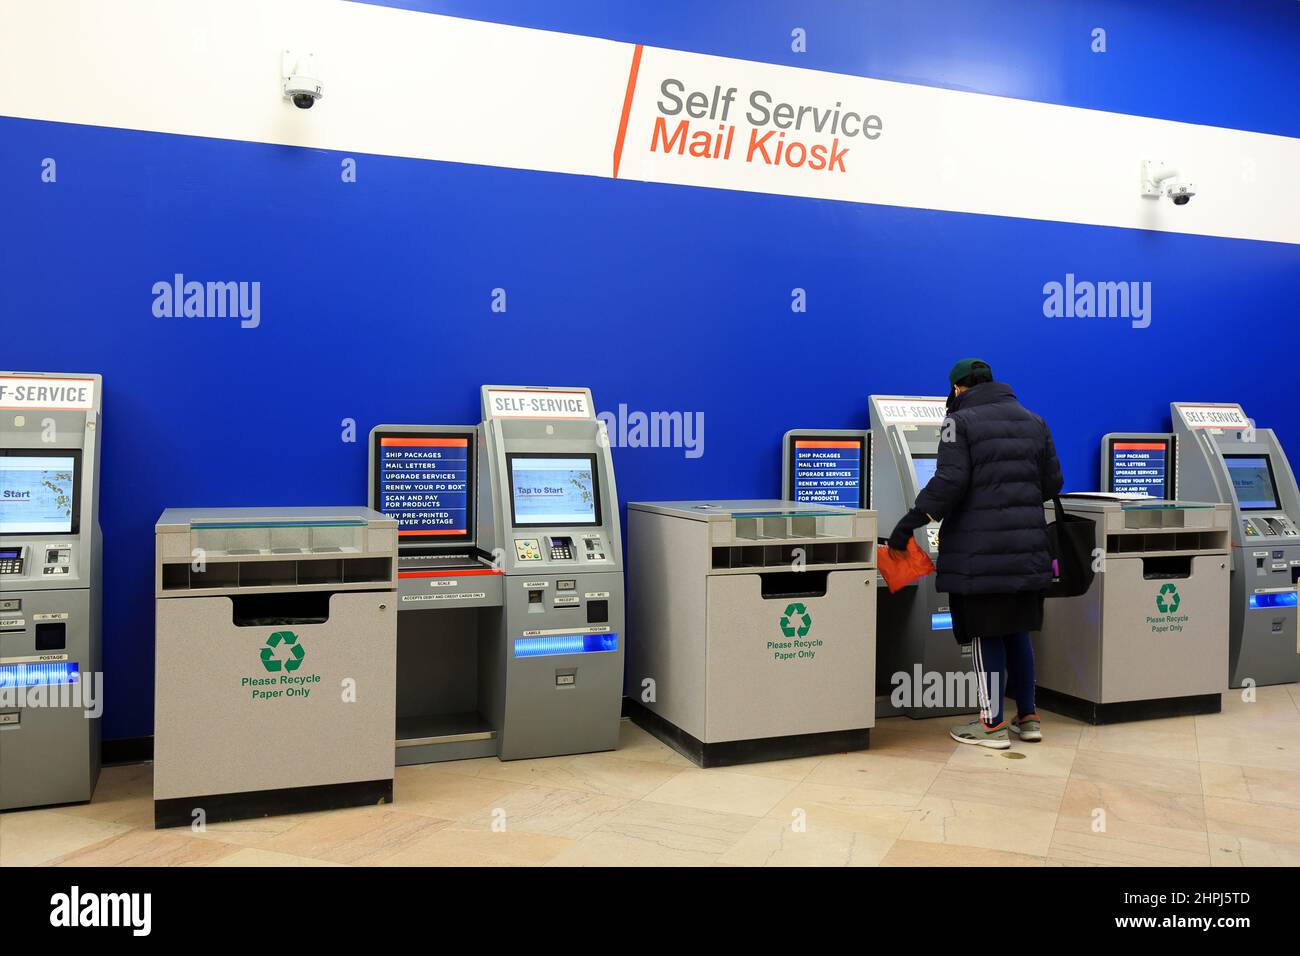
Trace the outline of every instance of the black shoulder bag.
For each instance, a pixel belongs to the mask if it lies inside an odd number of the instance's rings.
[[[1091,519],[1065,512],[1060,497],[1056,495],[1053,499],[1056,520],[1047,526],[1050,553],[1054,559],[1054,581],[1045,594],[1048,598],[1078,596],[1086,593],[1091,586],[1095,573],[1093,569],[1093,550],[1096,542],[1095,523]]]

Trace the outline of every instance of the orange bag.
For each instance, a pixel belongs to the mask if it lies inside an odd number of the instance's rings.
[[[905,556],[900,558],[890,551],[886,545],[878,545],[877,554],[877,562],[878,568],[891,594],[934,572],[935,566],[927,554],[921,550],[914,537],[909,539]]]

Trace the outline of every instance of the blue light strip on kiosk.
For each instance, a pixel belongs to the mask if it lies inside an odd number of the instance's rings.
[[[1288,591],[1286,592],[1279,592],[1252,594],[1249,597],[1249,608],[1254,609],[1263,609],[1285,607],[1297,607],[1299,598],[1296,591]]]
[[[0,665],[0,688],[13,687],[27,687],[47,685],[73,684],[79,682],[79,665],[74,662],[41,662]]]
[[[952,629],[952,616],[951,612],[937,612],[931,614],[931,629],[936,631],[939,630],[948,630]]]
[[[516,638],[514,642],[514,657],[521,658],[552,656],[617,651],[618,647],[618,635],[610,633],[602,634],[570,635],[558,635],[524,638]]]

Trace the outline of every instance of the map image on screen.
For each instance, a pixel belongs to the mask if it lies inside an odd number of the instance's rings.
[[[1239,507],[1244,510],[1274,510],[1279,507],[1269,460],[1267,456],[1259,455],[1251,456],[1224,456],[1238,501]]]
[[[925,487],[934,476],[937,466],[937,457],[927,457],[913,456],[913,463],[916,474],[918,492]]]
[[[399,536],[405,538],[461,536],[467,534],[470,512],[469,437],[454,437],[381,436],[379,442],[378,510],[398,520]]]
[[[41,533],[71,533],[76,462],[72,457],[50,456],[46,457],[0,457],[0,533],[22,534]]]
[[[794,500],[799,502],[858,508],[862,503],[861,482],[863,443],[861,439],[810,439],[795,439],[793,451],[793,478]]]
[[[517,526],[593,525],[597,523],[596,488],[593,472],[594,460],[584,457],[533,457],[513,456],[510,460],[514,519]]]
[[[1168,445],[1162,441],[1123,441],[1115,440],[1112,447],[1111,491],[1115,492],[1145,494],[1158,498],[1166,498]]]

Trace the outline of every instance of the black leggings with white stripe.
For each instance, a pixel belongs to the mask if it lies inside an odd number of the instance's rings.
[[[1016,702],[1019,714],[1023,716],[1035,713],[1035,682],[1033,649],[1028,631],[1013,634],[973,639],[972,655],[976,671],[981,720],[988,726],[996,726],[1004,720],[1003,695],[1011,696]]]

